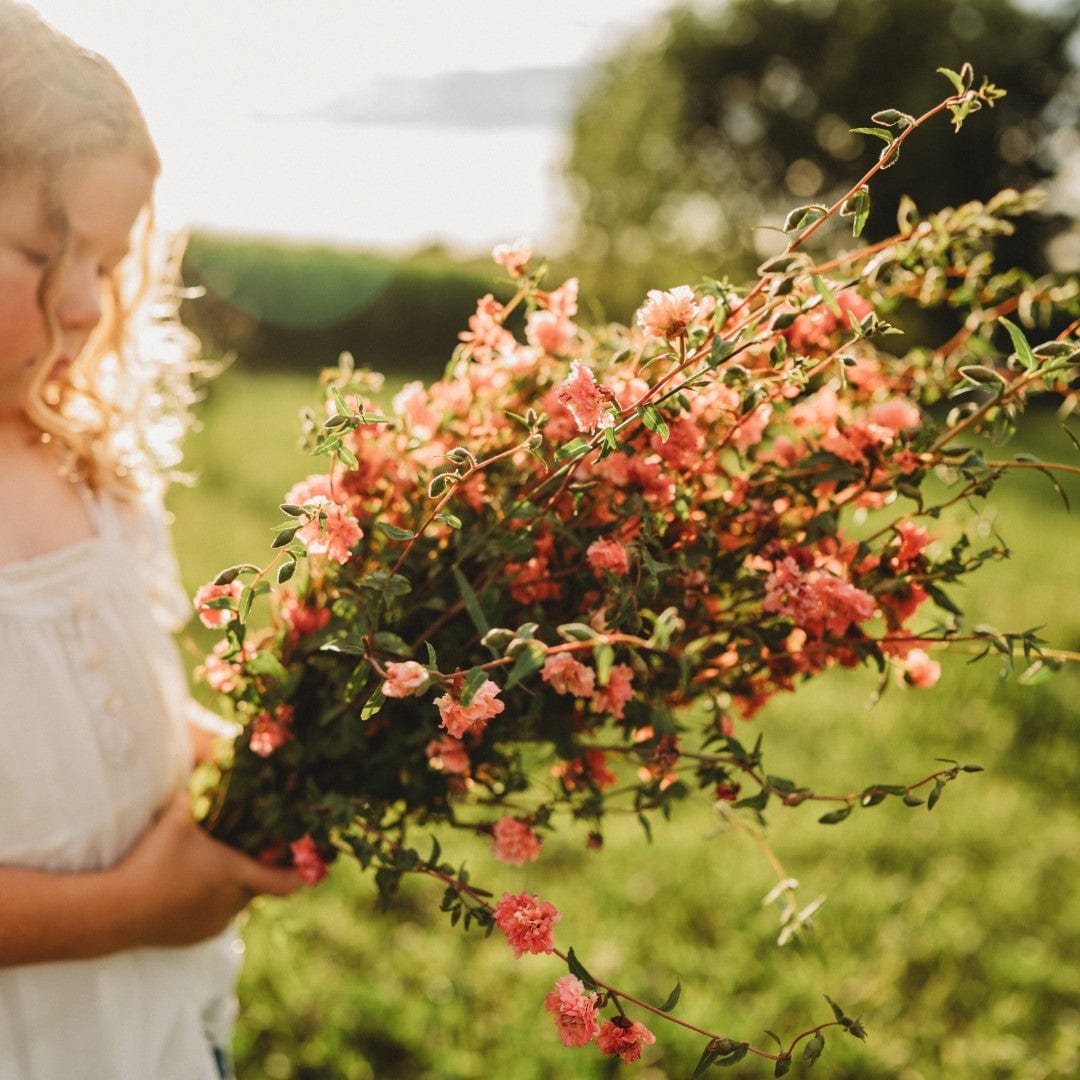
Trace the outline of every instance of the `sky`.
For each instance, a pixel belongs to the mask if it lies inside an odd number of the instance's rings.
[[[563,120],[571,78],[668,7],[671,0],[549,0],[528,6],[509,0],[159,0],[32,0],[42,15],[60,29],[110,59],[134,88],[154,133],[165,166],[158,187],[158,219],[171,230],[186,227],[394,248],[437,242],[468,250],[525,236],[539,244],[554,240],[565,196],[557,171],[567,144]]]

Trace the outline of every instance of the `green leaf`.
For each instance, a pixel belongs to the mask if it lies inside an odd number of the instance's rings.
[[[890,108],[876,112],[871,116],[871,120],[876,124],[884,125],[886,127],[895,127],[908,128],[913,122],[914,118],[910,115],[895,109]]]
[[[477,691],[487,680],[487,673],[482,667],[473,667],[467,673],[459,699],[462,706],[467,707],[472,701]]]
[[[842,1024],[848,1023],[848,1018],[842,1008],[827,995],[823,995],[833,1011],[836,1021]]]
[[[504,685],[504,691],[512,688],[524,679],[543,667],[547,653],[545,648],[540,642],[528,642],[517,652],[514,663],[511,667]]]
[[[239,564],[228,568],[220,572],[214,580],[212,584],[219,585],[224,585],[231,584],[240,574],[250,572],[257,572],[259,568],[252,564]]]
[[[482,636],[486,634],[490,628],[476,594],[468,581],[459,568],[455,566],[452,570],[461,598],[472,621],[477,630]]]
[[[282,562],[277,571],[277,583],[283,584],[292,578],[296,569],[297,563],[295,558],[289,557]]]
[[[570,973],[580,979],[585,985],[587,989],[591,990],[596,989],[598,985],[596,981],[578,959],[573,948],[569,947],[567,955],[567,964]]]
[[[287,546],[292,540],[299,528],[299,526],[290,523],[287,527],[282,527],[273,540],[271,546],[274,549]]]
[[[615,654],[613,646],[603,643],[599,643],[594,646],[593,652],[596,671],[596,684],[602,688],[608,684],[610,673],[614,662]]]
[[[400,541],[406,541],[414,539],[417,535],[414,531],[406,529],[400,527],[384,521],[376,522],[376,527],[391,540]]]
[[[965,64],[962,69],[964,73],[963,75],[946,67],[937,67],[937,72],[943,74],[952,84],[958,94],[964,94],[971,84],[971,69],[969,64]]]
[[[746,1057],[749,1049],[746,1043],[737,1045],[735,1049],[727,1056],[720,1058],[716,1063],[718,1067],[730,1067],[735,1065]]]
[[[791,210],[787,216],[783,228],[783,232],[799,232],[827,216],[827,208],[817,204],[809,204]]]
[[[803,1060],[812,1066],[820,1057],[824,1049],[825,1041],[823,1034],[821,1032],[817,1032],[807,1040],[803,1054]]]
[[[589,441],[579,436],[567,443],[557,449],[555,455],[556,462],[563,462],[579,456],[590,448]]]
[[[669,434],[669,428],[662,415],[656,407],[651,405],[645,405],[640,410],[640,417],[645,427],[658,435],[662,441],[667,441]]]
[[[945,783],[944,779],[939,779],[936,783],[926,803],[928,810],[933,810],[937,804],[944,789]]]
[[[703,1052],[691,1076],[691,1080],[697,1080],[709,1069],[719,1056],[715,1050],[710,1049],[712,1042]]]
[[[818,819],[820,824],[834,824],[839,823],[845,820],[851,815],[853,808],[853,804],[848,804],[840,808],[831,812],[827,813]]]
[[[361,708],[360,718],[362,722],[366,721],[379,712],[385,701],[385,696],[380,685],[373,690],[370,696]]]
[[[457,516],[448,512],[441,512],[435,516],[435,520],[443,523],[456,530],[462,529],[462,520]]]
[[[661,1011],[665,1012],[669,1012],[673,1010],[677,1004],[680,998],[682,990],[681,985],[681,981],[677,979],[677,983],[665,1001],[660,1007]]]
[[[1002,315],[997,321],[1007,330],[1018,358],[1025,370],[1030,371],[1037,368],[1039,361],[1021,329]]]
[[[870,198],[868,188],[864,185],[851,194],[843,203],[840,210],[841,217],[853,217],[852,231],[854,237],[860,236],[867,222],[870,209]]]
[[[876,137],[884,140],[887,144],[891,144],[894,139],[892,132],[885,128],[875,127],[857,127],[848,130],[854,134],[864,134]]]
[[[835,295],[823,278],[820,275],[812,274],[811,279],[813,286],[818,293],[829,310],[835,317],[841,318],[843,313],[838,304]]]
[[[271,652],[260,652],[244,663],[245,670],[250,674],[262,676],[281,682],[288,678],[288,671],[277,658]]]

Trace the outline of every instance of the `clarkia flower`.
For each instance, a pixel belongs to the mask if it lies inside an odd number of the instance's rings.
[[[578,977],[568,974],[556,980],[554,989],[545,996],[545,1009],[553,1014],[553,1018],[561,1040],[566,1047],[579,1047],[589,1044],[600,1030],[597,1021],[597,995],[586,991],[584,984]]]
[[[537,895],[504,893],[494,912],[495,924],[506,936],[509,944],[514,949],[515,957],[520,958],[524,953],[539,954],[552,952],[554,947],[553,938],[553,927],[562,917],[552,903],[540,901]]]

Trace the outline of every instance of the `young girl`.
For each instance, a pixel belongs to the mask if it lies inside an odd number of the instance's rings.
[[[182,404],[191,351],[171,312],[145,294],[150,256],[150,198],[159,160],[131,92],[109,64],[51,29],[23,4],[0,0],[0,792],[0,1074],[3,1080],[215,1078],[224,1075],[236,952],[228,922],[256,893],[287,894],[299,883],[294,871],[267,867],[209,838],[192,820],[184,790],[194,753],[186,728],[196,715],[169,632],[191,611],[178,590],[163,524],[160,473],[179,428],[168,407]]]

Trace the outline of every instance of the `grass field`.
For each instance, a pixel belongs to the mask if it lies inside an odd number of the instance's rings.
[[[979,763],[986,771],[951,784],[933,813],[891,801],[830,828],[810,805],[770,814],[768,840],[804,903],[826,896],[811,937],[778,949],[778,911],[760,906],[777,877],[752,835],[726,825],[711,807],[683,804],[647,845],[634,818],[612,822],[602,852],[586,852],[583,831],[571,824],[546,844],[542,863],[518,871],[495,862],[480,842],[469,849],[472,877],[495,891],[539,891],[565,913],[557,935],[598,975],[658,1004],[681,979],[679,1017],[766,1046],[765,1027],[786,1036],[830,1018],[826,993],[866,1023],[867,1043],[833,1033],[813,1074],[800,1062],[788,1074],[842,1080],[1045,1080],[1080,1076],[1080,673],[1073,669],[1038,687],[998,681],[996,664],[951,656],[938,688],[919,693],[893,688],[871,709],[875,675],[869,671],[835,673],[772,705],[741,733],[750,741],[761,731],[769,770],[825,791],[857,791],[869,783],[907,783],[936,769],[937,756]],[[658,1038],[638,1065],[622,1066],[592,1049],[566,1050],[543,1008],[543,996],[565,968],[553,957],[514,958],[502,940],[448,928],[435,885],[409,881],[391,912],[380,911],[372,882],[341,864],[322,887],[286,901],[258,901],[246,923],[247,957],[236,1046],[240,1079],[489,1080],[633,1076],[648,1080],[689,1077],[704,1043],[669,1024],[650,1023]],[[229,563],[265,557],[279,500],[293,481],[313,468],[296,447],[298,406],[312,399],[311,379],[230,372],[210,388],[188,458],[200,484],[171,496],[185,578],[191,590]],[[959,597],[971,620],[1018,631],[1039,624],[1053,645],[1080,651],[1080,484],[1068,484],[1076,511],[1071,516],[1044,480],[1031,473],[1003,481],[993,524],[1015,551],[1010,562],[985,567]],[[1076,456],[1050,416],[1028,423],[1024,438],[1047,459]],[[715,1075],[770,1077],[768,1063],[750,1060]],[[204,650],[208,640],[192,629],[188,655]]]

